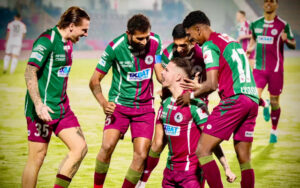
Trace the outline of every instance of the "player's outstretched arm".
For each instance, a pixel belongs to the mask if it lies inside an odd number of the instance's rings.
[[[106,115],[110,115],[113,113],[116,106],[115,103],[111,102],[108,102],[103,95],[100,83],[103,78],[104,78],[105,74],[103,74],[95,70],[93,75],[92,76],[90,80],[89,86],[93,94],[98,102],[102,107],[104,112]]]
[[[215,154],[222,165],[225,172],[225,174],[227,177],[227,181],[230,183],[234,182],[237,177],[236,176],[231,170],[229,165],[227,161],[225,156],[221,147],[221,145],[217,145],[213,152],[215,153],[213,154]]]
[[[49,112],[54,113],[47,105],[43,104],[41,99],[38,87],[37,74],[38,68],[34,66],[30,65],[27,65],[25,72],[25,79],[28,91],[31,98],[35,106],[35,109],[37,114],[40,119],[46,122],[52,121],[52,119],[49,113]]]

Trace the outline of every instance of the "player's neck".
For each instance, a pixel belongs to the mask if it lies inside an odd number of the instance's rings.
[[[171,90],[172,96],[172,97],[176,99],[182,94],[183,90],[181,86],[180,87],[179,82],[176,82],[175,84],[170,87],[169,88],[170,92]]]
[[[270,21],[274,20],[274,19],[276,16],[276,11],[275,11],[271,13],[266,13],[265,11],[264,16],[265,20]]]
[[[67,41],[68,39],[68,33],[66,29],[61,29],[57,27],[57,28],[63,39]]]

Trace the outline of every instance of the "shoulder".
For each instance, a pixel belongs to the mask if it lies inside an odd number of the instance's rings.
[[[156,34],[152,32],[150,32],[150,40],[152,40],[158,43],[161,43],[159,35]]]
[[[123,33],[123,34],[117,37],[113,40],[110,42],[108,46],[109,46],[114,50],[120,48],[124,42],[127,36],[126,37],[126,33]]]
[[[54,30],[53,29],[49,29],[44,32],[36,39],[35,44],[39,44],[47,48],[52,47],[50,46],[54,46],[54,41],[56,34]]]
[[[287,25],[287,22],[280,17],[278,16],[275,18],[277,18],[276,21],[283,24],[283,25]]]
[[[257,19],[253,20],[251,24],[258,24],[256,23],[264,22],[264,16],[260,16],[262,17],[258,17]]]

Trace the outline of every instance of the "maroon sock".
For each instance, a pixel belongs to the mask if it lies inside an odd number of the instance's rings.
[[[223,188],[223,186],[219,169],[215,161],[216,160],[213,160],[203,165],[201,165],[202,171],[203,169],[205,179],[206,179],[208,184],[210,188]]]
[[[248,170],[244,170],[241,172],[242,178],[241,182],[240,185],[241,183],[241,188],[254,188],[255,183],[255,179],[254,170],[252,169],[246,169]]]
[[[134,184],[129,181],[125,178],[123,183],[122,188],[135,188],[136,184]]]
[[[94,188],[102,188],[104,183],[105,179],[107,173],[99,173],[95,172],[94,175]]]
[[[265,106],[265,102],[261,97],[259,100],[259,106],[265,107],[263,106]]]
[[[146,165],[141,178],[141,181],[146,182],[147,182],[151,174],[151,173],[153,170],[157,165],[159,161],[159,158],[155,158],[150,156],[148,156],[146,160]]]
[[[281,110],[280,108],[276,110],[271,110],[272,127],[273,130],[276,130],[278,125],[279,117],[280,119]]]

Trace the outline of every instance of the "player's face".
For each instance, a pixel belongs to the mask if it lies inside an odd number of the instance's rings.
[[[162,85],[163,87],[167,87],[169,88],[173,83],[176,79],[176,75],[177,73],[176,68],[177,68],[175,64],[171,61],[170,62],[162,72],[161,75],[162,73]]]
[[[185,29],[187,36],[189,39],[189,40],[192,44],[196,42],[197,43],[201,46],[202,46],[202,45],[205,41],[205,39],[203,35],[203,32],[201,32],[201,27],[199,25],[195,25]]]
[[[240,21],[242,18],[242,14],[238,12],[236,14],[236,21],[239,22],[240,22]]]
[[[86,36],[87,38],[88,34],[88,31],[90,23],[90,21],[86,19],[82,19],[81,22],[82,22],[81,25],[77,26],[76,26],[73,24],[70,25],[71,28],[72,26],[72,31],[70,36],[70,40],[74,43],[78,42],[80,37]]]
[[[264,0],[264,6],[263,4],[264,12],[270,14],[274,12],[278,7],[277,1],[275,0]]]
[[[136,30],[133,35],[128,33],[128,37],[130,44],[134,49],[139,51],[144,50],[146,46],[149,41],[150,35],[150,27],[147,32],[141,32]]]
[[[186,57],[189,53],[193,45],[190,43],[188,37],[184,37],[186,38],[174,39],[174,46],[181,57]]]

